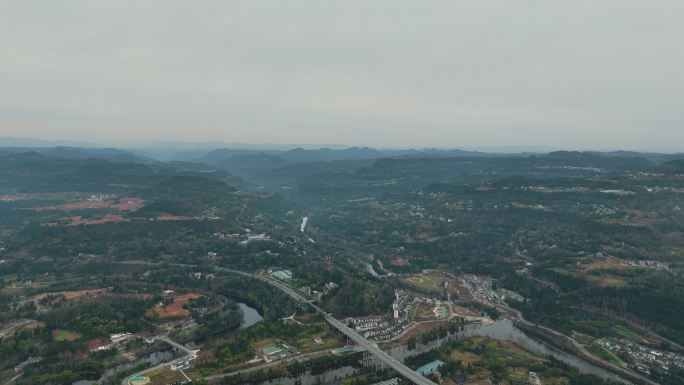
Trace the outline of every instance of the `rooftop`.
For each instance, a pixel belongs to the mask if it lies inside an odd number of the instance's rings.
[[[273,277],[282,280],[287,280],[292,279],[292,272],[289,270],[283,270],[281,271],[276,271],[271,274]]]
[[[282,351],[285,348],[281,345],[274,345],[270,346],[267,346],[262,348],[262,352],[267,355],[271,355],[276,354]]]
[[[444,362],[443,362],[439,360],[434,360],[436,361],[431,362],[416,369],[416,372],[424,376],[426,376],[436,372],[440,367],[444,365]]]
[[[399,379],[395,377],[396,378],[393,378],[372,384],[373,385],[398,385],[399,381]]]

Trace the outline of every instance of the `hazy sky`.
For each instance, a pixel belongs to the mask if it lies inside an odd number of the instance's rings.
[[[292,143],[334,143],[355,145],[460,147],[534,145],[576,148],[684,149],[684,0],[465,1],[401,0],[252,0],[234,1],[62,0],[0,0],[0,136],[13,136],[100,141],[163,140]]]

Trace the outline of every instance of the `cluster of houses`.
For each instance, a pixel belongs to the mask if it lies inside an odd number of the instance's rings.
[[[319,302],[322,300],[323,296],[328,294],[332,290],[338,287],[339,285],[331,281],[331,282],[326,283],[323,287],[322,291],[313,290],[308,286],[301,287],[299,290],[304,293],[311,297],[316,301]]]
[[[390,326],[389,324],[384,328],[372,330],[367,331],[363,333],[364,338],[368,339],[372,339],[378,341],[385,341],[391,339],[405,330],[410,326],[410,323],[405,322],[403,323],[396,323]]]
[[[116,334],[111,334],[108,341],[106,340],[98,340],[89,347],[91,352],[107,350],[115,348],[118,349],[124,346],[126,342],[131,339],[137,337],[131,333],[118,333]]]
[[[392,306],[393,312],[393,319],[391,323],[380,316],[373,316],[353,318],[347,319],[347,322],[353,326],[364,338],[377,341],[386,341],[398,335],[407,329],[411,323],[407,319],[411,304],[411,300],[412,296],[410,292],[399,289],[395,291],[395,299]]]
[[[468,274],[462,275],[462,281],[469,291],[475,298],[491,302],[497,302],[501,299],[500,297],[493,288],[493,279],[486,277]]]
[[[367,330],[380,327],[380,324],[387,324],[387,322],[383,320],[383,316],[367,316],[365,317],[349,318],[348,321],[357,331]]]
[[[213,273],[212,273],[193,272],[189,273],[190,278],[199,280],[203,279],[210,280],[215,278],[215,274]]]
[[[411,304],[411,293],[407,291],[399,289],[395,289],[395,299],[392,304],[393,314],[393,318],[399,322],[403,322],[407,319]]]
[[[216,232],[211,236],[220,240],[236,241],[243,245],[247,244],[251,242],[260,241],[270,241],[271,237],[265,233],[257,234],[251,234],[248,230],[248,232],[244,234],[238,233],[224,234],[226,233]]]
[[[644,373],[649,374],[652,368],[668,371],[674,367],[680,370],[684,369],[684,356],[675,353],[647,347],[641,345],[625,339],[619,339],[607,338],[600,341],[602,346],[621,357],[628,357],[632,362],[634,368]]]
[[[623,263],[629,266],[634,267],[649,268],[666,270],[669,269],[669,264],[665,262],[653,260],[628,260]]]
[[[351,318],[347,319],[347,323],[352,325],[365,339],[382,339],[392,334],[392,332],[396,326],[390,326],[390,323],[381,316],[368,316],[366,317]]]
[[[525,302],[525,297],[524,297],[518,293],[507,289],[499,289],[498,293],[503,301],[508,299],[513,300],[519,302]]]

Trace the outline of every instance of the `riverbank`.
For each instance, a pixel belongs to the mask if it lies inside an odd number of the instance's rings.
[[[614,373],[637,385],[658,385],[657,383],[631,371],[600,359],[589,352],[570,337],[564,336],[564,338],[550,332],[543,328],[516,321],[515,326],[526,333],[553,347],[568,353],[573,354],[597,366]]]

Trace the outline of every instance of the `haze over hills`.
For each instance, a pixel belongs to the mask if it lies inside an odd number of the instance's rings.
[[[452,357],[506,357],[505,342],[466,338],[430,351],[418,361],[405,360],[411,371],[437,359],[447,363],[443,376],[472,372],[479,377],[500,369],[500,377],[515,380],[531,366],[546,379],[609,385],[614,377],[677,384],[683,377],[669,366],[684,360],[683,288],[681,284],[684,189],[684,155],[632,152],[556,151],[545,153],[492,153],[443,149],[393,150],[358,147],[335,149],[205,149],[186,160],[161,161],[132,150],[92,147],[0,147],[0,297],[2,333],[17,344],[1,344],[0,376],[15,376],[14,367],[29,361],[21,376],[31,385],[57,373],[62,384],[95,377],[119,384],[106,370],[123,365],[110,358],[122,353],[135,357],[168,350],[164,341],[142,346],[151,335],[167,334],[171,340],[199,345],[205,360],[192,360],[187,375],[200,380],[229,373],[236,383],[249,382],[249,374],[235,374],[248,366],[269,380],[288,376],[280,371],[258,371],[271,363],[253,360],[255,353],[271,359],[259,346],[292,346],[286,354],[310,369],[329,371],[357,363],[362,354],[338,355],[329,349],[349,349],[318,312],[300,305],[277,288],[290,287],[336,319],[346,320],[370,344],[411,346],[466,327],[486,331],[489,324],[562,348],[582,362],[581,369],[541,358],[540,352],[526,352],[509,370],[480,358],[478,366],[464,366]],[[613,356],[617,345],[624,351],[653,350],[669,359],[663,364],[638,356]],[[171,385],[175,372],[167,366],[163,370],[138,368],[142,374]],[[264,318],[257,327],[240,329],[247,305]],[[122,330],[132,334],[130,344],[108,345]],[[60,359],[65,350],[88,361]],[[258,279],[227,273],[225,269],[256,275]],[[367,385],[394,372],[379,372]],[[647,379],[637,364],[652,369]],[[44,358],[44,363],[29,360],[34,354]],[[106,347],[101,351],[88,349],[99,344]],[[139,372],[124,371],[131,380]],[[25,332],[25,324],[39,331]]]
[[[0,385],[684,385],[684,58],[684,0],[473,1],[319,0],[199,1],[0,1]]]
[[[103,143],[65,140],[50,140],[16,137],[0,137],[0,148],[31,148],[54,147],[93,148],[115,148],[135,153],[158,160],[185,160],[196,159],[206,156],[212,152],[216,152],[213,156],[227,156],[231,154],[250,154],[255,153],[278,154],[289,152],[284,158],[296,157],[297,152],[302,152],[305,157],[315,151],[317,159],[312,158],[305,161],[374,158],[389,156],[417,156],[421,154],[450,156],[486,154],[540,154],[558,151],[583,151],[619,154],[625,152],[637,154],[680,154],[682,150],[675,148],[655,150],[654,149],[630,150],[591,148],[575,148],[571,149],[555,146],[530,146],[470,147],[446,146],[423,148],[373,147],[348,146],[336,144],[286,144],[264,143],[233,143],[217,141],[212,142],[164,141],[152,141],[110,142]]]

